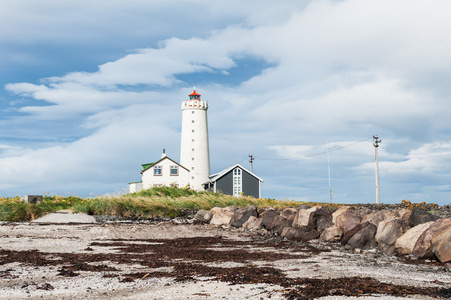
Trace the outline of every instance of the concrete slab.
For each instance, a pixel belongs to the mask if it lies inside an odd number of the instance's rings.
[[[60,224],[65,223],[96,223],[96,221],[94,217],[83,213],[72,213],[72,212],[68,210],[69,211],[59,211],[55,213],[51,213],[40,218],[32,221],[30,222],[35,223],[56,223]]]

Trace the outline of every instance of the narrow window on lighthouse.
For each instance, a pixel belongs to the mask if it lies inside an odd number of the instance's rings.
[[[192,119],[192,123],[195,123],[194,119],[193,121]]]

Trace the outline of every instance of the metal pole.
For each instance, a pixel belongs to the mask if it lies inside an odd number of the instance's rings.
[[[249,155],[250,160],[249,158],[249,160],[251,169],[251,173],[253,173],[253,162],[254,158],[253,155]]]
[[[330,172],[330,166],[329,151],[327,146],[327,152],[328,168],[328,174],[329,184],[330,198],[330,202],[332,205],[332,191],[331,187]]]
[[[375,148],[375,163],[376,181],[376,203],[379,204],[380,204],[379,185],[379,176],[378,157],[378,151],[379,143],[381,142],[381,138],[380,140],[377,135],[374,135],[373,137],[374,143],[373,141],[373,145]]]

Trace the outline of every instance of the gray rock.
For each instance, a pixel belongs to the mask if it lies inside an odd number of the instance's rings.
[[[248,220],[242,225],[242,228],[253,231],[255,230],[259,230],[263,227],[261,226],[262,220],[262,218],[258,218],[254,216],[250,216]]]
[[[342,228],[344,232],[345,233],[351,230],[355,227],[360,224],[360,218],[356,212],[351,210],[348,210],[343,213],[337,216],[335,221],[335,225]]]
[[[269,209],[262,213],[262,221],[261,225],[268,230],[272,230],[274,228],[277,221],[277,217],[280,217],[280,212],[272,209]]]
[[[211,218],[212,220],[213,215],[212,213],[206,210],[200,210],[195,214],[194,218],[199,221],[204,222],[210,222]]]
[[[247,207],[235,210],[233,218],[231,220],[231,226],[236,227],[241,227],[251,216],[258,217],[257,208],[254,206],[249,206]]]
[[[377,244],[375,240],[375,236],[377,229],[375,225],[370,223],[366,223],[366,224],[362,229],[357,232],[348,240],[347,244],[353,248],[356,249],[356,248],[365,250],[368,249],[375,247]]]
[[[420,224],[426,223],[428,222],[435,221],[439,218],[429,213],[425,210],[420,208],[414,208],[410,216],[409,221],[409,225],[410,227],[414,227]]]

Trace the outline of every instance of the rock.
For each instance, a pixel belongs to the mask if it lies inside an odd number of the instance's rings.
[[[364,227],[353,235],[348,241],[347,244],[353,248],[356,249],[362,249],[364,250],[372,248],[376,246],[377,244],[375,240],[375,236],[377,229],[377,227],[373,224],[369,223],[365,223]]]
[[[405,233],[408,228],[407,223],[399,219],[388,219],[381,222],[378,227],[375,239],[378,244],[378,249],[382,252],[388,254],[393,254],[395,251],[395,243],[398,238]]]
[[[435,221],[439,218],[429,213],[425,210],[420,208],[414,208],[409,218],[409,225],[410,227],[414,227],[420,224],[426,223],[428,222]]]
[[[364,223],[368,222],[378,227],[380,222],[381,222],[386,218],[385,211],[381,211],[383,210],[379,211],[365,215],[362,219],[361,222]]]
[[[208,222],[212,219],[213,215],[212,213],[206,210],[200,210],[195,214],[194,218],[199,221],[204,222]]]
[[[391,211],[383,210],[373,213],[368,214],[363,217],[361,222],[363,223],[368,222],[375,225],[377,228],[381,222],[385,220],[398,219],[404,221],[407,225],[410,215],[411,215],[411,211],[407,209],[398,209]]]
[[[242,228],[253,231],[255,230],[259,230],[263,227],[261,226],[262,220],[262,218],[258,218],[254,216],[250,216],[248,220],[242,225]]]
[[[314,228],[320,232],[323,232],[324,230],[332,225],[332,214],[330,210],[326,207],[321,207],[321,208],[315,211],[314,210],[313,216],[314,222],[313,220],[314,226]]]
[[[416,243],[423,232],[429,228],[429,226],[434,222],[427,222],[429,223],[424,223],[416,226],[408,230],[401,236],[396,240],[395,245],[395,251],[399,254],[408,255],[406,254],[411,254],[414,248]]]
[[[445,230],[440,233],[432,239],[431,248],[432,251],[439,260],[443,263],[445,263],[451,261],[451,226]]]
[[[332,218],[332,224],[335,225],[336,223],[336,218],[340,215],[348,211],[353,211],[354,209],[352,207],[348,206],[342,206],[334,212],[333,211]]]
[[[320,237],[320,235],[319,231],[310,228],[306,226],[302,227],[300,227],[294,228],[296,227],[285,228],[282,233],[285,238],[292,240],[297,240],[308,241],[314,239],[316,239]]]
[[[430,258],[435,257],[431,249],[431,244],[433,239],[439,234],[451,226],[451,219],[439,219],[431,224],[428,229],[423,232],[418,239],[412,252],[413,255],[422,258]]]
[[[277,221],[276,218],[279,217],[280,217],[280,212],[272,209],[269,209],[262,213],[262,221],[261,225],[268,230],[272,230],[274,228]]]
[[[286,208],[282,210],[281,215],[283,217],[287,219],[294,219],[296,215],[298,212],[298,210],[294,208]]]
[[[294,208],[298,210],[301,209],[309,209],[310,207],[310,205],[306,203],[303,203],[301,204]]]
[[[340,240],[343,234],[343,229],[337,226],[333,226],[327,228],[322,232],[320,238],[322,239],[321,240],[329,242],[338,241]]]
[[[289,227],[291,228],[292,226],[293,221],[292,219],[288,219],[281,216],[276,216],[274,221],[273,226],[271,230],[275,233],[276,233],[280,235],[282,233],[284,228]]]
[[[344,232],[345,233],[351,230],[355,227],[360,224],[360,218],[354,210],[348,210],[343,213],[337,216],[335,221],[335,225],[342,228]]]
[[[347,243],[351,237],[352,237],[359,231],[364,227],[364,224],[359,223],[353,228],[344,233],[340,241],[342,245],[348,244]],[[365,225],[369,224],[370,223],[365,223]]]
[[[257,212],[257,208],[254,206],[249,206],[244,208],[238,209],[234,211],[234,215],[231,221],[231,226],[236,227],[241,227],[249,218],[251,216],[257,217],[258,216]]]
[[[231,221],[234,216],[234,211],[236,210],[232,207],[221,208],[219,207],[215,207],[210,210],[210,211],[213,215],[212,219],[210,220],[210,224],[218,226],[227,225],[229,225]]]
[[[320,206],[315,206],[308,209],[300,209],[296,215],[293,221],[293,227],[298,228],[305,227],[303,226],[312,227],[313,229],[314,223],[314,218],[313,213],[317,210],[321,208]]]

